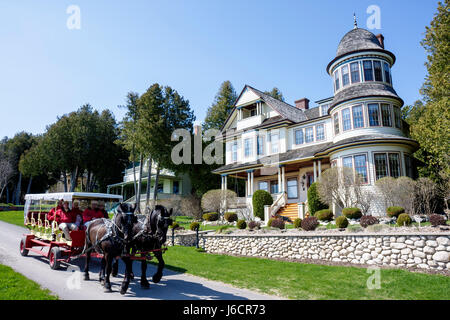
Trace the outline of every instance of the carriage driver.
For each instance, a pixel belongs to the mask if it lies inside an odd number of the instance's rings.
[[[86,228],[87,228],[91,221],[95,220],[96,219],[103,218],[103,212],[98,209],[98,203],[96,200],[92,200],[91,203],[90,207],[84,210],[83,215],[83,221]]]

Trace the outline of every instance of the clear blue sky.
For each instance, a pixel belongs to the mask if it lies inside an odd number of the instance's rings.
[[[154,82],[169,85],[189,100],[198,120],[203,120],[221,83],[225,80],[230,80],[238,93],[246,83],[263,91],[275,86],[281,89],[288,104],[299,98],[306,97],[313,101],[332,95],[332,83],[325,71],[326,65],[334,58],[339,41],[353,26],[353,11],[357,16],[359,26],[366,28],[367,6],[374,4],[381,8],[381,30],[370,30],[385,35],[385,47],[396,55],[397,61],[392,71],[395,90],[408,105],[420,97],[419,93],[426,71],[424,64],[427,55],[419,43],[437,8],[436,0],[416,1],[354,0],[350,1],[299,0],[287,1],[240,0],[90,1],[80,0],[28,1],[0,0],[0,113],[1,117],[0,136],[12,136],[20,130],[41,134],[47,125],[56,121],[56,117],[75,110],[84,103],[89,103],[98,111],[108,107],[120,121],[124,112],[116,106],[124,104],[127,91],[142,93]],[[69,30],[65,24],[69,16],[66,12],[67,6],[78,5],[81,11],[81,30]]]

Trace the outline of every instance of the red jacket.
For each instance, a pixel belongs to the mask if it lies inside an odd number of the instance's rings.
[[[102,211],[96,210],[90,209],[92,208],[87,208],[83,213],[83,222],[85,223],[92,220],[99,218],[103,218],[104,217]]]
[[[54,217],[57,222],[60,223],[74,223],[76,219],[76,217],[77,216],[73,215],[72,211],[67,211],[67,212],[62,209],[58,209],[60,210],[57,210]]]
[[[47,215],[47,219],[48,221],[52,221],[54,220],[56,211],[60,210],[61,209],[63,208],[60,206],[55,207],[57,208],[52,208]]]
[[[82,211],[78,208],[74,209],[71,209],[71,212],[75,218],[79,215],[81,216],[83,215]]]

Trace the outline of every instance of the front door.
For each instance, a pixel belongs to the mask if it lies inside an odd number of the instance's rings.
[[[299,193],[298,188],[298,181],[297,177],[293,178],[289,178],[287,181],[287,193],[288,203],[291,203],[298,202]]]

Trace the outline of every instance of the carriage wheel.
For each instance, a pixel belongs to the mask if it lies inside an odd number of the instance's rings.
[[[20,244],[20,254],[23,256],[27,256],[29,252],[30,251],[26,249],[26,236],[25,236],[21,239]]]
[[[61,258],[61,251],[59,247],[53,247],[50,252],[49,257],[49,262],[51,269],[55,270],[59,268],[60,266],[60,261],[57,260]]]

